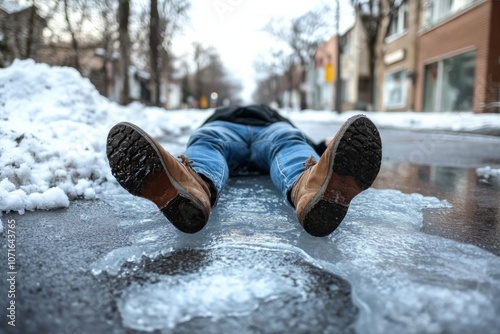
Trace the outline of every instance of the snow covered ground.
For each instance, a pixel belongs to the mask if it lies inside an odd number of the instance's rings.
[[[108,130],[117,122],[127,121],[137,124],[156,137],[168,136],[175,139],[181,146],[185,144],[189,132],[197,127],[207,118],[211,111],[189,110],[169,111],[136,103],[123,107],[102,97],[87,79],[81,77],[77,71],[71,68],[53,67],[27,60],[17,62],[0,72],[0,212],[16,211],[22,213],[26,210],[50,209],[68,206],[71,200],[78,198],[94,199],[104,190],[118,186],[110,172],[105,155],[105,143]],[[453,114],[449,113],[369,113],[376,125],[413,129],[479,132],[494,132],[500,129],[500,115],[474,115],[470,113]],[[347,112],[340,115],[326,111],[310,111],[298,112],[282,111],[294,121],[305,120],[323,122],[341,123],[357,112]]]

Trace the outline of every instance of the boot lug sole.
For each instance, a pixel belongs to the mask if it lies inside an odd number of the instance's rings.
[[[107,141],[107,154],[113,174],[122,187],[132,194],[152,201],[175,227],[185,233],[196,233],[206,225],[207,218],[204,212],[202,204],[185,190],[170,174],[164,160],[155,144],[144,131],[130,123],[124,122],[116,125],[110,130]]]
[[[352,199],[360,193],[370,187],[376,178],[380,169],[382,152],[382,144],[378,130],[370,120],[364,116],[358,115],[349,119],[339,131],[339,139],[335,144],[329,170],[324,182],[318,192],[306,206],[300,219],[305,230],[313,236],[327,236],[337,228],[345,217]]]

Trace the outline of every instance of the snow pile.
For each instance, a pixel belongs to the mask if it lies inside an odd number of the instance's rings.
[[[461,132],[500,136],[500,114],[475,114],[471,112],[376,112],[352,111],[339,114],[329,111],[313,111],[301,112],[295,111],[286,113],[292,120],[299,121],[316,121],[341,123],[345,122],[348,118],[361,113],[367,115],[378,127],[396,128],[414,130],[429,130]]]
[[[477,168],[476,170],[476,174],[477,174],[479,178],[485,179],[489,179],[491,177],[500,176],[500,169],[494,169],[489,166],[487,166],[485,167]]]
[[[78,198],[93,199],[102,188],[109,185],[109,181],[116,182],[110,172],[105,153],[106,137],[109,129],[119,121],[129,121],[142,127],[154,136],[177,135],[200,124],[205,117],[206,113],[194,111],[170,114],[158,108],[147,108],[139,104],[132,104],[126,107],[122,107],[102,97],[88,79],[82,78],[78,72],[72,68],[52,67],[45,64],[38,64],[31,60],[13,62],[12,66],[0,71],[0,211],[19,211],[67,207],[70,200]]]

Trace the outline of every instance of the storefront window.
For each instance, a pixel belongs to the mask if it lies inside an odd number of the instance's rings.
[[[427,65],[425,68],[425,72],[424,95],[424,111],[435,111],[436,101],[436,96],[438,75],[439,67],[437,62]]]
[[[424,99],[424,111],[471,111],[473,107],[474,86],[475,74],[476,52],[472,51],[453,57],[449,58],[430,64],[425,67]]]
[[[406,77],[406,71],[397,71],[386,75],[384,89],[384,104],[386,108],[401,108],[405,107],[406,101],[407,82]]]

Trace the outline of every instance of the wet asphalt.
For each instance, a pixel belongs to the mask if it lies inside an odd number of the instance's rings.
[[[130,237],[120,225],[120,218],[106,202],[100,200],[90,201],[75,201],[67,209],[31,212],[22,215],[11,213],[3,215],[4,232],[1,236],[0,277],[2,284],[0,290],[0,333],[137,333],[124,327],[117,309],[117,300],[123,288],[144,278],[143,272],[146,267],[153,271],[167,263],[178,263],[194,256],[192,251],[181,252],[166,260],[145,265],[135,274],[119,279],[93,275],[89,269],[91,264],[114,249],[130,245]],[[383,160],[382,169],[374,185],[378,189],[398,189],[405,193],[419,193],[448,200],[454,206],[446,211],[434,212],[430,210],[424,213],[424,232],[476,245],[500,257],[500,182],[498,178],[482,179],[477,176],[475,168],[488,166],[500,168],[500,137],[436,132],[419,132],[385,129],[381,129],[383,144]],[[16,241],[16,327],[8,326],[6,317],[8,285],[3,283],[7,281],[7,241],[6,224],[15,221]],[[337,298],[337,304],[328,306],[352,311],[337,314],[338,322],[337,332],[352,333],[358,310],[351,304],[349,283],[328,273],[316,272],[318,282],[339,282],[341,298]],[[321,124],[308,123],[300,126],[316,140],[336,132],[337,124],[327,128]],[[197,328],[179,328],[177,332],[191,332]],[[180,268],[181,272],[192,268]]]

